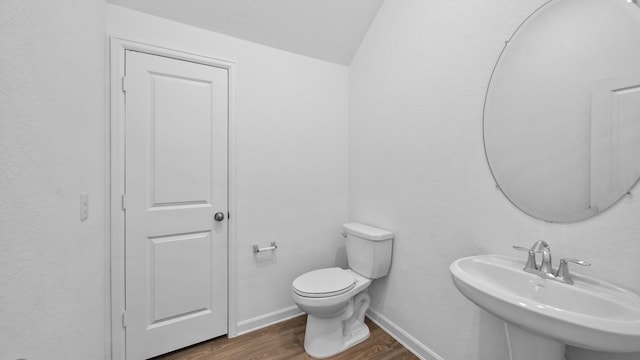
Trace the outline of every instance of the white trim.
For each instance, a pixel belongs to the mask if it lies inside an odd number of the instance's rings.
[[[296,305],[279,310],[242,321],[238,322],[236,328],[238,332],[236,335],[242,335],[268,326],[285,321],[304,314]]]
[[[121,196],[124,192],[124,96],[121,83],[125,68],[125,51],[130,50],[143,52],[227,69],[229,74],[228,155],[228,207],[231,217],[228,222],[228,333],[230,337],[236,336],[236,305],[237,301],[235,247],[235,160],[234,121],[235,87],[237,62],[219,59],[142,43],[110,37],[110,49],[109,100],[110,108],[107,138],[107,178],[109,198],[106,209],[110,246],[110,289],[107,300],[107,306],[110,313],[111,359],[116,360],[125,359],[125,332],[122,326],[122,313],[125,309],[124,234],[124,214],[121,208]]]
[[[111,359],[125,359],[125,331],[121,324],[121,314],[125,307],[124,290],[124,230],[124,214],[119,203],[124,187],[124,176],[122,167],[124,154],[123,147],[124,95],[121,90],[120,80],[124,71],[124,46],[111,38],[110,45],[110,66],[109,97],[110,111],[109,116],[108,149],[109,189],[109,201],[107,202],[110,232],[109,236],[110,246],[110,290],[108,299],[110,306]]]
[[[390,320],[378,312],[370,308],[367,313],[367,315],[373,322],[390,335],[406,348],[421,359],[426,360],[445,360],[442,357],[412,336]]]
[[[104,181],[104,193],[105,211],[104,215],[105,239],[104,247],[105,253],[105,271],[104,275],[105,279],[104,288],[105,292],[104,325],[105,342],[104,340],[105,353],[104,360],[113,359],[112,348],[112,341],[113,335],[112,330],[111,285],[111,270],[112,266],[111,261],[112,257],[111,248],[111,235],[112,231],[111,226],[111,221],[112,217],[111,212],[111,156],[110,152],[111,144],[111,132],[110,103],[111,93],[109,63],[110,46],[109,39],[105,37],[105,41],[104,45],[105,51],[105,55],[104,92],[105,99],[104,106],[105,115],[104,118],[104,128],[105,132],[104,145]]]
[[[236,133],[235,110],[235,99],[237,75],[237,64],[234,62],[227,62],[231,65],[228,68],[229,74],[228,85],[229,89],[228,100],[229,101],[228,108],[229,113],[228,134],[228,335],[229,338],[237,336],[236,322],[237,312],[237,290],[236,247],[236,219],[237,215],[236,208],[236,156],[236,144],[235,137]]]

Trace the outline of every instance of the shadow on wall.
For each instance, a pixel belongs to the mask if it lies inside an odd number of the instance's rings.
[[[348,263],[346,253],[346,248],[347,247],[344,246],[337,248],[335,256],[334,261],[335,266],[340,267],[344,269],[348,268]]]
[[[508,345],[504,328],[504,324],[502,320],[485,311],[481,311],[479,315],[478,325],[481,330],[477,332],[479,337],[478,342],[478,359],[489,359],[495,357],[496,353],[496,349],[504,349],[503,359],[508,360],[509,358]],[[490,331],[484,331],[482,330],[496,329],[494,332]],[[496,333],[501,330],[501,335]]]
[[[257,268],[266,267],[273,265],[278,263],[276,253],[275,251],[266,251],[262,252],[256,253],[254,251],[253,261]],[[251,251],[253,252],[253,248]]]

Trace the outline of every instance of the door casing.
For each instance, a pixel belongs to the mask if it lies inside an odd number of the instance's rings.
[[[106,358],[116,360],[126,360],[124,319],[125,301],[125,236],[122,196],[125,192],[124,155],[125,96],[122,79],[125,73],[125,50],[131,50],[228,69],[229,74],[228,91],[229,98],[228,131],[228,206],[229,210],[228,229],[228,337],[237,336],[236,323],[236,285],[235,226],[235,199],[234,122],[235,84],[237,65],[234,61],[225,60],[142,43],[114,37],[110,40],[110,88],[108,93],[110,106],[109,121],[106,128],[108,150],[106,154],[106,181],[108,193],[106,216],[107,247],[106,272],[107,276],[106,303],[107,325]]]

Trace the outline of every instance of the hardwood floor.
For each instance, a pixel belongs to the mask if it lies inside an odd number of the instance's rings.
[[[237,360],[293,360],[314,359],[305,353],[303,348],[306,317],[305,315],[230,339],[225,336],[214,339],[180,350],[153,358],[153,360],[220,360],[224,359]],[[370,329],[371,335],[367,340],[339,354],[327,359],[334,360],[403,360],[419,359],[388,334],[367,318],[366,322]]]

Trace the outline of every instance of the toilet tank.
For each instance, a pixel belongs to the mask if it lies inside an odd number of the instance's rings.
[[[355,271],[361,275],[371,279],[376,279],[387,275],[391,264],[392,245],[393,233],[389,231],[358,223],[348,223],[343,225],[344,232],[346,233],[346,249],[349,268]]]

